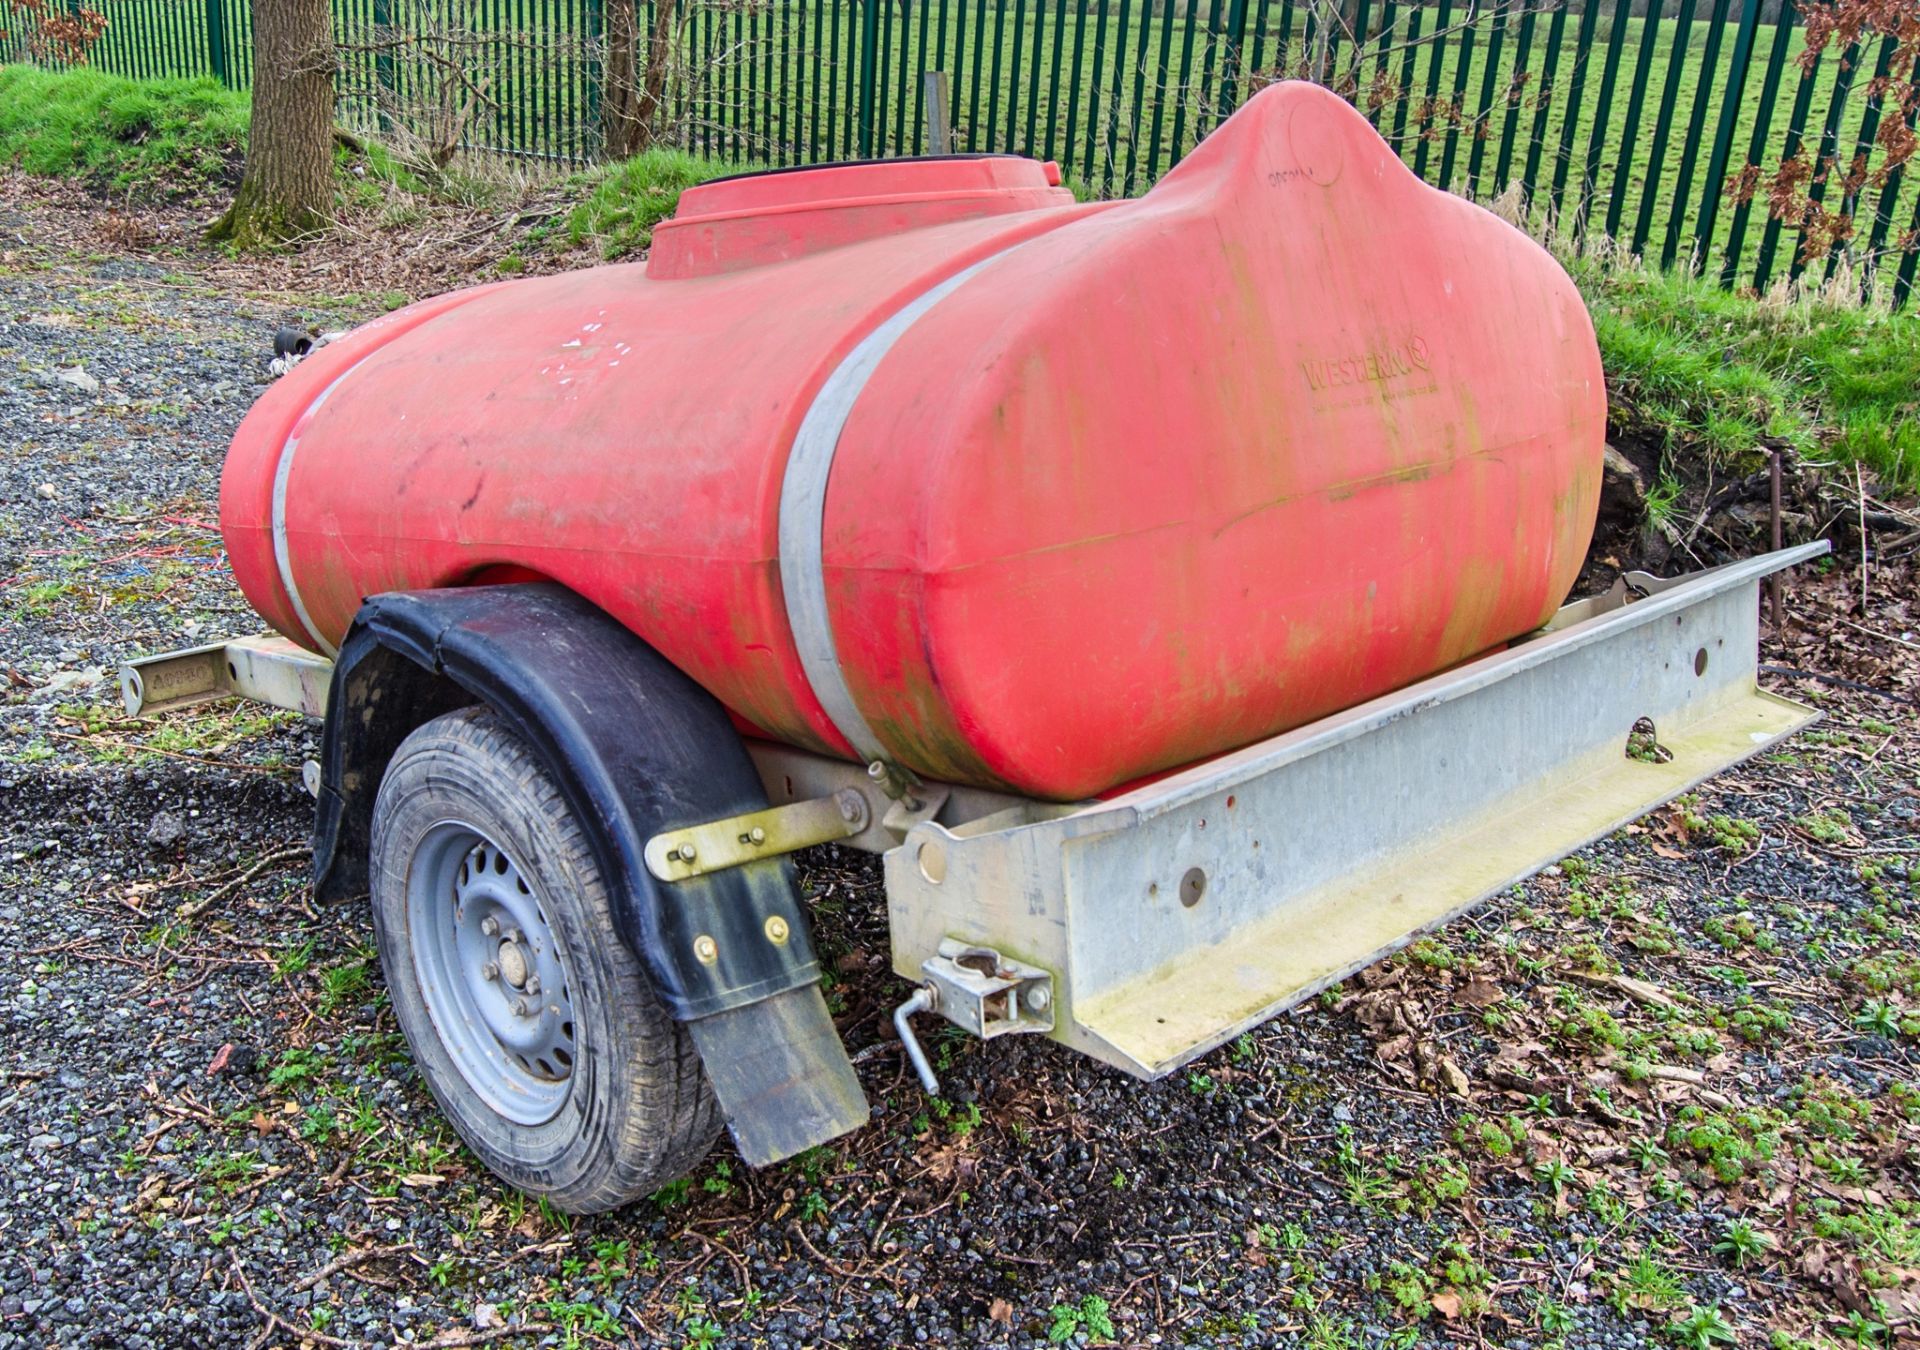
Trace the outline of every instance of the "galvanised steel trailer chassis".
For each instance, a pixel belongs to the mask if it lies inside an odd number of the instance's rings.
[[[921,783],[765,741],[746,744],[771,806],[728,818],[685,821],[646,840],[646,868],[665,888],[830,840],[883,855],[894,970],[918,987],[895,1019],[927,1089],[938,1090],[906,1018],[934,1011],[977,1036],[1043,1034],[1145,1080],[1159,1077],[1385,955],[1517,881],[1816,720],[1817,713],[1756,687],[1759,591],[1763,577],[1827,551],[1823,541],[1668,581],[1632,573],[1606,595],[1568,605],[1546,626],[1496,652],[1355,708],[1103,799],[1062,806],[960,786]],[[127,710],[139,716],[233,694],[324,717],[332,664],[277,637],[253,637],[132,662],[120,671]],[[766,941],[785,943],[789,924],[777,914],[765,920]],[[692,935],[695,958],[708,960],[714,938]]]

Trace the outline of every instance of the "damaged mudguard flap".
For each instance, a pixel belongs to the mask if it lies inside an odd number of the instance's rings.
[[[870,1117],[870,1107],[837,1033],[818,985],[809,985],[686,1024],[741,1155],[750,1166],[764,1167],[864,1125]]]

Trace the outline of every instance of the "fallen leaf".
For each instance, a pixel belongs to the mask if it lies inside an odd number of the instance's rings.
[[[1498,986],[1484,979],[1476,978],[1453,991],[1453,999],[1455,1003],[1478,1008],[1487,1008],[1497,1003],[1503,998],[1503,992]]]
[[[1663,989],[1648,982],[1617,974],[1610,977],[1611,985],[1635,1000],[1644,1004],[1672,1009],[1679,1006],[1678,1002]]]
[[[1470,1083],[1467,1076],[1464,1072],[1450,1056],[1441,1056],[1438,1065],[1438,1076],[1447,1090],[1462,1098],[1466,1098],[1469,1094]]]
[[[234,1048],[231,1042],[221,1046],[205,1071],[208,1076],[217,1075],[226,1068],[230,1060]]]
[[[416,1174],[404,1174],[400,1179],[401,1183],[410,1188],[425,1188],[439,1185],[444,1183],[447,1178],[436,1174]]]
[[[1431,1301],[1433,1309],[1444,1318],[1451,1320],[1459,1316],[1461,1309],[1461,1300],[1459,1294],[1449,1291],[1445,1291],[1432,1295]]]
[[[1013,1308],[1010,1302],[1002,1298],[996,1298],[991,1301],[989,1309],[989,1320],[1011,1328],[1013,1315]]]

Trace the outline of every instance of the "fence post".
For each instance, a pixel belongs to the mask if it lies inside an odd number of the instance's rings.
[[[586,15],[588,38],[585,78],[585,124],[581,129],[582,143],[597,137],[602,153],[605,147],[604,133],[601,124],[601,105],[602,89],[607,73],[602,0],[586,0]]]
[[[861,0],[861,48],[858,73],[859,158],[872,158],[874,154],[875,110],[879,5],[886,0]]]
[[[1238,106],[1238,87],[1245,30],[1247,0],[1232,0],[1229,10],[1226,51],[1222,66],[1222,77],[1219,85],[1215,119],[1216,125],[1230,115]]]
[[[224,85],[229,83],[224,26],[224,6],[222,0],[205,0],[205,16],[210,74]]]
[[[1790,39],[1795,15],[1794,0],[1782,0],[1774,25],[1773,43],[1768,58],[1746,159],[1747,164],[1756,168],[1763,162],[1787,46]],[[1722,286],[1731,287],[1735,283],[1743,247],[1746,228],[1753,200],[1751,193],[1734,206],[1721,278]]]
[[[375,105],[377,123],[383,134],[392,130],[391,109],[395,98],[392,20],[392,0],[373,0],[372,10],[373,38],[375,45],[374,67],[376,80]]]
[[[1759,0],[1746,0],[1738,30],[1719,122],[1711,152],[1696,225],[1695,247],[1689,270],[1697,270],[1711,249],[1719,202],[1724,190],[1724,179],[1735,134],[1759,19]]]
[[[948,76],[943,70],[929,70],[924,72],[923,79],[927,153],[935,157],[951,154],[951,135],[948,106]]]

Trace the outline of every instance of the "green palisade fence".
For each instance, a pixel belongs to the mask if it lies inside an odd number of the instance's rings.
[[[1281,78],[1317,78],[1353,101],[1421,178],[1573,232],[1760,288],[1781,278],[1830,279],[1850,263],[1863,287],[1905,302],[1920,270],[1920,192],[1883,164],[1884,81],[1920,76],[1920,55],[1879,36],[1802,61],[1806,33],[1794,0],[909,0],[678,0],[664,113],[672,141],[700,154],[769,167],[925,153],[931,115],[943,112],[954,151],[1026,154],[1056,159],[1070,179],[1097,193],[1139,193],[1172,167],[1253,92]],[[568,164],[597,156],[604,0],[332,0],[340,52],[340,117],[348,125],[452,147]],[[241,89],[253,78],[248,0],[90,0],[109,20],[92,60],[105,71],[137,77],[206,75]],[[1813,199],[1851,219],[1851,232],[1830,252],[1728,185],[1753,182],[1796,155],[1814,157]],[[25,44],[0,16],[0,55],[19,60]],[[945,74],[946,108],[926,107],[931,71]],[[655,0],[640,0],[642,35],[653,28]],[[1868,166],[1864,183],[1846,176],[1855,161]]]

